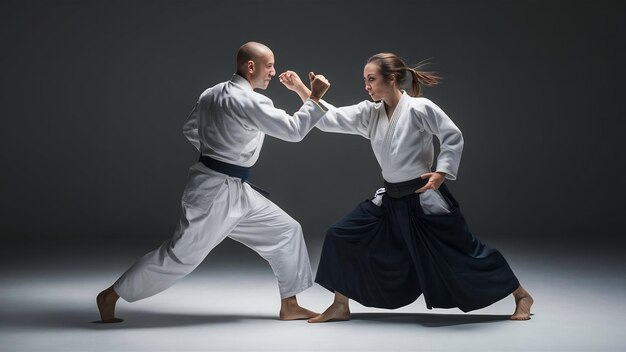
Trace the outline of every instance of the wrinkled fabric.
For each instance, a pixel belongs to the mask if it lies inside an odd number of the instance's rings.
[[[241,180],[210,169],[199,162],[191,167],[182,199],[182,212],[178,226],[172,238],[166,241],[157,249],[142,257],[115,282],[114,289],[124,300],[133,301],[149,297],[166,289],[195,269],[216,245],[227,237],[240,242],[252,249],[268,261],[277,279],[281,298],[291,297],[312,285],[312,274],[308,255],[300,225],[280,208]],[[288,141],[300,141],[324,115],[324,108],[310,99],[292,116],[274,106],[270,99],[254,91],[246,79],[235,74],[229,81],[220,83],[203,92],[183,127],[183,133],[201,154],[220,161],[243,167],[251,167],[257,161],[266,134]]]
[[[275,204],[238,179],[210,170],[200,163],[196,163],[190,170],[187,186],[183,194],[181,218],[173,237],[165,242],[157,249],[142,257],[118,279],[114,286],[115,291],[125,300],[131,302],[152,296],[170,287],[178,280],[190,273],[201,263],[211,250],[227,237],[242,243],[256,252],[269,263],[277,279],[281,298],[293,296],[310,287],[313,282],[309,259],[301,227],[298,223]]]
[[[458,308],[465,312],[485,307],[509,295],[519,286],[519,282],[499,251],[482,243],[469,230],[457,202],[444,183],[439,190],[446,201],[449,212],[431,216],[424,212],[420,203],[421,194],[414,194],[398,199],[383,195],[380,207],[367,199],[328,230],[324,243],[315,281],[332,292],[336,291],[366,306],[394,309],[410,304],[423,294],[427,308]]]

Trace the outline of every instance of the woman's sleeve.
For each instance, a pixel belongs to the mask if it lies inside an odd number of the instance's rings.
[[[369,125],[373,103],[368,101],[364,101],[359,104],[337,108],[325,101],[320,102],[329,109],[324,117],[314,126],[325,132],[352,134],[360,135],[369,139]]]
[[[436,172],[443,172],[447,174],[446,178],[452,180],[456,179],[461,158],[464,143],[463,136],[460,130],[442,109],[428,99],[422,98],[425,104],[421,104],[416,110],[418,119],[420,119],[425,130],[438,138],[440,142],[440,151],[437,160]]]

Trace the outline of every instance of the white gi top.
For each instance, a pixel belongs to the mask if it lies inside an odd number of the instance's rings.
[[[254,91],[246,79],[235,73],[229,81],[220,83],[203,92],[183,128],[183,132],[186,137],[202,154],[221,161],[240,166],[251,167],[257,160],[266,134],[283,140],[296,142],[302,140],[305,136],[325,114],[324,108],[309,98],[292,117],[283,110],[274,107],[272,100],[265,96]]]
[[[390,120],[388,118],[382,102],[364,101],[356,105],[337,108],[324,101],[329,110],[316,126],[323,131],[361,135],[370,140],[376,158],[381,167],[383,177],[387,182],[396,183],[411,180],[431,171],[434,155],[433,134],[440,140],[440,152],[437,159],[437,172],[445,172],[448,179],[455,180],[457,174],[463,147],[463,139],[461,131],[443,111],[431,101],[422,97],[413,98],[404,92]]]

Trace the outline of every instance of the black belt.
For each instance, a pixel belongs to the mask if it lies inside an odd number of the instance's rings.
[[[414,194],[416,190],[424,186],[428,182],[428,178],[424,179],[418,178],[412,180],[396,183],[391,183],[384,180],[385,190],[386,194],[393,198],[401,198],[411,194]]]
[[[265,196],[269,198],[270,194],[269,192],[247,181],[251,174],[251,167],[245,167],[231,164],[217,160],[205,155],[200,155],[199,161],[209,168],[215,171],[234,177],[240,178],[244,182],[248,183],[253,189]]]

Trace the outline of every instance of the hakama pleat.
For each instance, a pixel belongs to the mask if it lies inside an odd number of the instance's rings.
[[[520,285],[505,259],[497,250],[480,242],[470,231],[456,201],[444,183],[438,190],[450,206],[450,213],[438,215],[426,215],[422,210],[418,194],[413,194],[397,199],[385,196],[380,207],[367,199],[329,229],[325,239],[315,281],[332,292],[336,291],[366,306],[393,309],[410,304],[423,293],[427,308],[458,308],[465,312],[485,307],[511,294]]]

